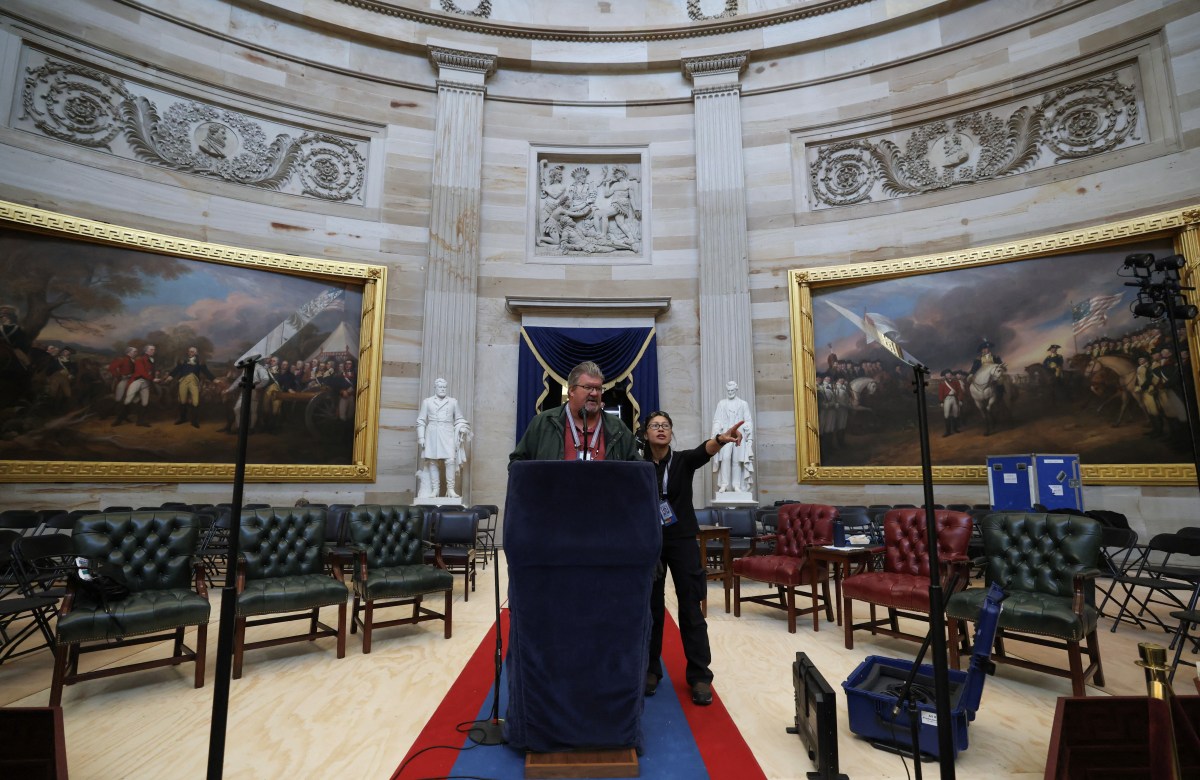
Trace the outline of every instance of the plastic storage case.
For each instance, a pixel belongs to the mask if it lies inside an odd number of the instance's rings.
[[[912,668],[913,661],[869,655],[843,683],[851,731],[867,739],[911,750],[910,705],[907,701],[897,715],[893,716],[898,694]],[[974,719],[981,700],[984,678],[994,667],[990,657],[1004,593],[993,583],[986,599],[976,626],[972,657],[967,671],[948,669],[955,756],[968,747],[968,723]],[[913,686],[928,693],[918,698],[917,709],[920,720],[918,735],[920,751],[935,758],[939,756],[936,707],[932,664],[921,665]]]

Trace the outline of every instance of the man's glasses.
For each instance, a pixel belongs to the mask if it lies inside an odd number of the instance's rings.
[[[574,386],[582,389],[589,394],[594,392],[597,393],[603,393],[603,387],[599,385],[586,385],[578,384]]]
[[[646,426],[650,430],[662,430],[667,431],[671,430],[671,425],[664,423],[653,423]]]

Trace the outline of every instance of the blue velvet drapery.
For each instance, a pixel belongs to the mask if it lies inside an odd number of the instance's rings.
[[[591,360],[597,363],[605,374],[605,389],[622,384],[635,408],[635,417],[641,417],[658,408],[659,400],[656,336],[654,327],[626,328],[558,328],[529,326],[522,328],[519,348],[516,428],[514,441],[519,440],[549,389],[548,379],[564,384],[571,369],[582,361]]]

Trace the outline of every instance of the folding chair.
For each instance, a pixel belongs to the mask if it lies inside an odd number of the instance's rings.
[[[1190,538],[1174,533],[1156,534],[1146,546],[1140,563],[1132,575],[1120,575],[1113,578],[1114,583],[1120,583],[1126,593],[1110,631],[1115,632],[1117,625],[1124,619],[1144,627],[1142,617],[1158,625],[1166,633],[1172,633],[1174,629],[1166,624],[1152,609],[1154,604],[1186,610],[1194,608],[1194,604],[1189,607],[1177,594],[1183,592],[1191,594],[1200,580],[1200,566],[1185,565],[1181,559],[1192,564],[1200,564],[1200,538]],[[1136,591],[1139,587],[1147,592],[1140,598]],[[1138,607],[1135,615],[1131,602]],[[1154,562],[1157,555],[1162,555],[1161,560]]]

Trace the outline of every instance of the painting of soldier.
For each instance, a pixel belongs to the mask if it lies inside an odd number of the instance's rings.
[[[233,412],[238,403],[240,374],[232,365],[248,353],[261,353],[269,380],[253,394],[256,425],[249,441],[249,463],[350,464],[353,452],[353,426],[344,419],[353,412],[354,370],[339,371],[339,386],[304,387],[289,366],[359,358],[358,333],[362,316],[362,289],[354,285],[254,268],[157,254],[128,247],[83,242],[66,235],[48,235],[0,226],[0,277],[6,280],[0,304],[0,460],[203,463],[226,463],[234,461]]]
[[[1177,359],[1166,319],[1135,318],[1130,307],[1136,296],[1118,273],[1128,246],[816,288],[812,292],[814,363],[817,370],[816,409],[822,466],[906,466],[920,463],[914,371],[885,346],[890,343],[928,369],[925,392],[934,465],[983,464],[989,454],[1016,452],[1078,453],[1084,464],[1185,463],[1192,461],[1184,409],[1192,381],[1192,371]],[[850,415],[834,401],[838,383],[871,382],[872,392],[854,392]],[[1135,250],[1165,256],[1174,253],[1170,239],[1139,241]],[[1189,347],[1183,328],[1177,335],[1180,353]]]

